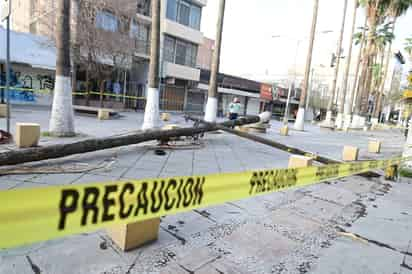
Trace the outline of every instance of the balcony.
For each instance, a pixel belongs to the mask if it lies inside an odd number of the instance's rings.
[[[175,37],[194,43],[199,45],[203,43],[203,36],[202,32],[180,24],[171,20],[167,19],[166,19],[162,21],[163,26],[162,28],[163,32]]]
[[[205,7],[207,4],[207,0],[191,0],[191,2],[196,4],[202,7]]]
[[[186,80],[193,81],[199,81],[200,77],[200,70],[195,68],[180,65],[168,62],[164,62],[163,73],[163,77],[169,77]]]

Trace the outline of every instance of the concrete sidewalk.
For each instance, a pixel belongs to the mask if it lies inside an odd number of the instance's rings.
[[[398,183],[387,182],[382,179],[366,179],[357,176],[300,189],[285,191],[180,214],[163,217],[158,241],[128,253],[121,252],[106,235],[105,231],[98,231],[20,248],[0,251],[0,273],[220,273],[412,273],[412,252],[410,244],[412,240],[412,183],[405,179]],[[73,156],[62,159],[37,163],[32,166],[62,166],[74,163],[85,163],[92,166],[111,162],[110,168],[77,174],[22,175],[0,177],[0,190],[57,185],[64,185],[155,177],[232,172],[256,169],[286,167],[290,154],[266,146],[225,134],[207,134],[200,145],[188,150],[169,150],[166,156],[156,156],[153,152],[156,143],[150,143]],[[401,153],[404,138],[399,131],[353,132],[349,133],[333,132],[321,132],[316,126],[308,125],[306,132],[292,132],[290,137],[282,137],[277,133],[281,123],[272,122],[272,129],[264,137],[339,159],[344,143],[361,147],[361,159],[386,158]],[[114,133],[123,133],[130,130],[130,125],[141,118],[141,114],[126,113],[123,119],[100,122],[90,117],[76,117],[79,131],[92,136],[106,136],[108,127]],[[15,114],[15,120],[40,122],[44,128],[47,123],[48,112],[40,109]],[[383,151],[380,155],[366,153],[368,138],[378,138],[384,141]],[[44,143],[62,142],[60,139],[43,138]],[[180,117],[174,116],[172,122],[185,124]],[[69,142],[84,137],[63,140]]]

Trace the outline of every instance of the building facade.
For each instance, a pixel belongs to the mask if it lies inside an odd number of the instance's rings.
[[[113,86],[121,86],[121,93],[130,96],[145,97],[150,58],[151,9],[150,0],[98,0],[90,1],[88,6],[78,7],[78,1],[72,1],[72,43],[79,44],[80,50],[79,56],[86,60],[76,66],[76,76],[77,82],[76,89],[81,91],[87,89],[100,89],[103,85],[105,92],[113,92]],[[161,109],[182,111],[188,96],[188,89],[200,79],[200,70],[197,66],[198,48],[203,42],[204,37],[200,30],[202,8],[207,5],[207,0],[161,0],[161,105]],[[12,29],[16,31],[48,36],[53,39],[56,22],[56,0],[15,0],[12,4]],[[92,80],[93,76],[86,72],[87,57],[91,55],[98,55],[99,62],[105,65],[104,70],[113,70],[112,75],[105,75],[104,85],[99,84],[99,79]],[[111,102],[110,107],[123,106],[144,109],[144,100],[127,100]],[[74,99],[80,104],[85,100],[78,96]],[[105,102],[111,98],[104,97]],[[93,104],[93,99],[87,103]],[[118,87],[115,92],[120,92]]]

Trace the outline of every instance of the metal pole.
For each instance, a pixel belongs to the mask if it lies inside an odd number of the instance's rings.
[[[289,109],[291,96],[292,90],[293,87],[296,82],[297,74],[297,60],[299,49],[300,44],[302,41],[303,40],[298,40],[297,42],[294,60],[294,74],[293,79],[289,86],[288,94],[285,111],[284,118],[284,124],[287,125],[289,121]]]
[[[7,26],[6,37],[7,35],[6,42],[6,91],[7,109],[7,132],[10,133],[10,70],[11,72],[10,63],[10,16],[8,16],[7,19]]]
[[[287,99],[285,110],[284,119],[284,125],[288,125],[289,121],[289,108],[290,100],[292,89],[294,82],[291,81],[289,87]]]
[[[127,72],[125,69],[124,80],[123,95],[124,95],[123,98],[123,104],[125,108],[126,101],[127,87]]]
[[[308,93],[306,103],[306,111],[308,111],[309,104],[310,98],[312,91],[313,88],[314,74],[315,69],[313,67],[312,69],[310,83],[310,85],[308,89]]]

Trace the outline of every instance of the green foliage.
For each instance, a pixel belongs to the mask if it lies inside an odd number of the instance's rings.
[[[374,32],[373,38],[378,49],[384,49],[386,45],[392,42],[395,38],[395,36],[392,31],[393,27],[393,23],[389,22],[389,23],[382,24],[377,27],[375,34]],[[355,33],[354,36],[355,45],[357,45],[361,43],[362,39],[366,38],[367,37],[363,37],[363,31],[366,30],[366,32],[370,31],[369,28],[360,27],[361,32]]]
[[[408,178],[412,178],[412,170],[408,169],[401,169],[400,172],[400,176],[403,177]]]
[[[411,38],[407,38],[405,41],[405,48],[404,48],[407,53],[412,57],[412,36]]]

